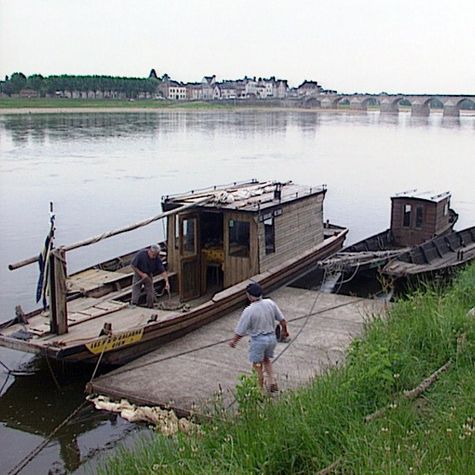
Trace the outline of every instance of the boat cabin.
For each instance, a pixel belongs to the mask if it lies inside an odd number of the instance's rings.
[[[402,247],[413,246],[419,244],[451,230],[458,216],[454,211],[450,209],[450,200],[451,196],[450,192],[437,193],[425,192],[418,192],[417,189],[396,194],[391,199],[392,204],[391,215],[391,229],[395,245]]]
[[[171,213],[167,218],[167,253],[168,271],[177,273],[180,297],[183,302],[212,291],[224,289],[285,262],[313,248],[324,240],[323,202],[327,187],[310,187],[289,183],[253,181],[194,191],[184,194],[162,197],[162,205],[164,213],[200,200],[197,206],[179,213]],[[210,197],[209,201],[202,202],[206,195]]]

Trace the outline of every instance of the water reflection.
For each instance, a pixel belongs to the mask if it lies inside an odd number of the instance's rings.
[[[442,118],[441,125],[442,127],[451,129],[458,128],[461,126],[461,121],[460,117],[456,117],[444,116]]]
[[[429,116],[412,116],[412,114],[409,118],[409,125],[413,127],[426,127],[432,122],[433,122],[434,118]]]
[[[31,114],[5,115],[0,117],[0,124],[9,134],[15,146],[21,146],[30,142],[40,144],[52,142],[89,140],[136,136],[151,137],[170,134],[195,132],[213,135],[233,131],[238,135],[263,133],[267,135],[286,132],[291,128],[297,128],[306,133],[314,133],[316,128],[323,123],[354,123],[356,119],[361,124],[374,124],[397,125],[403,123],[416,127],[426,127],[441,119],[432,116],[424,117],[413,116],[409,113],[387,114],[371,111],[358,114],[327,114],[320,111],[290,112],[237,110],[232,112],[213,111],[207,112],[174,111],[160,112],[98,113],[44,114]],[[459,117],[442,117],[442,126],[454,128],[462,125]]]
[[[59,455],[64,470],[70,472],[75,470],[98,450],[108,445],[98,432],[94,437],[94,429],[105,424],[114,426],[118,424],[117,415],[105,412],[98,412],[88,403],[81,408],[68,423],[54,434],[54,430],[84,402],[84,387],[92,368],[78,368],[73,372],[69,370],[66,376],[56,369],[55,374],[58,379],[58,388],[44,360],[36,358],[21,370],[29,372],[29,376],[17,376],[14,381],[3,394],[0,400],[0,420],[4,427],[32,435],[35,446],[52,434],[51,442],[58,447]],[[17,463],[27,455],[31,447],[25,446],[13,451],[14,463]],[[55,454],[49,453],[50,464],[58,465]],[[89,433],[87,444],[80,441],[81,435]],[[34,460],[29,469],[43,474],[43,469],[36,470]]]
[[[1,117],[1,125],[10,136],[15,146],[20,146],[30,141],[37,144],[67,140],[72,141],[102,139],[107,138],[140,136],[144,137],[189,132],[204,132],[209,134],[222,133],[228,131],[236,131],[239,135],[246,134],[264,133],[270,135],[277,133],[285,133],[290,126],[313,132],[320,122],[320,115],[316,113],[286,113],[267,111],[257,112],[244,110],[233,112],[184,112],[180,111],[166,112],[114,113],[31,114],[5,115]]]
[[[379,124],[390,125],[398,125],[400,122],[400,118],[399,114],[380,113],[379,115],[378,113],[378,122]]]

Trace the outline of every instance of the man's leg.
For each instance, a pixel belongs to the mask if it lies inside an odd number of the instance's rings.
[[[155,297],[154,292],[153,283],[151,278],[147,278],[144,282],[144,286],[146,294],[146,303],[148,308],[153,308],[154,304]]]
[[[265,357],[263,361],[263,367],[266,374],[267,374],[269,385],[271,385],[275,383],[273,372],[273,370],[272,361],[267,357]]]
[[[263,367],[268,379],[269,389],[271,392],[275,392],[279,389],[278,388],[277,384],[274,378],[273,369],[273,367],[271,359],[267,357],[265,357],[263,361]]]
[[[264,380],[263,367],[262,363],[253,363],[253,368],[255,371],[257,375],[259,387],[260,387],[261,391],[264,391]]]
[[[131,304],[134,305],[138,305],[139,300],[141,291],[141,280],[140,276],[136,273],[134,272],[132,284],[132,291]]]

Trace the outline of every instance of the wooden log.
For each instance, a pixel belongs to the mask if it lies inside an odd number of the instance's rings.
[[[411,390],[407,390],[403,392],[404,398],[411,400],[417,398],[433,384],[438,378],[440,374],[448,370],[452,363],[450,360],[433,373],[427,378],[420,383],[417,387]],[[364,421],[369,422],[377,418],[382,416],[391,405],[387,405],[364,417]]]
[[[441,373],[445,372],[452,364],[450,360],[449,361],[423,381],[414,389],[408,391],[404,391],[404,397],[408,399],[412,399],[416,398],[425,391],[437,380]]]
[[[333,473],[336,473],[336,470],[341,463],[342,461],[341,457],[334,462],[328,466],[318,472],[317,471],[317,475],[329,475]]]

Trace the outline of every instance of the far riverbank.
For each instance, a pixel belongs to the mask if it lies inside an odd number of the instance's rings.
[[[314,112],[343,113],[362,113],[362,111],[353,111],[349,109],[321,109],[315,108],[311,109],[289,108],[263,107],[243,106],[213,107],[202,106],[204,107],[184,107],[176,106],[174,107],[161,108],[141,107],[79,107],[73,108],[69,107],[41,108],[15,108],[11,109],[0,108],[0,114],[47,114],[70,113],[129,113],[152,112],[211,112],[215,111],[219,112],[224,110],[237,112],[242,111],[251,111],[256,112],[260,111],[291,112]]]
[[[221,111],[225,110],[232,111],[270,111],[303,112],[319,112],[360,114],[365,111],[351,110],[348,104],[344,104],[332,109],[322,109],[317,107],[307,108],[292,106],[283,106],[272,103],[255,104],[257,102],[239,101],[233,101],[221,102],[217,101],[209,102],[198,101],[194,102],[181,102],[165,100],[109,100],[38,98],[0,98],[0,114],[40,114],[75,113],[88,113],[92,112],[103,113],[125,113],[177,111]],[[410,111],[410,107],[400,106],[400,112]],[[368,111],[379,111],[377,106],[368,107]],[[432,112],[441,113],[443,109],[436,109]],[[475,114],[475,111],[463,111],[464,115],[471,112]]]
[[[367,112],[379,112],[378,107],[372,107],[365,111],[358,111],[343,107],[336,109],[278,107],[241,105],[231,106],[223,106],[219,104],[211,104],[201,103],[190,105],[180,105],[176,104],[168,107],[151,107],[147,106],[141,107],[136,106],[132,107],[117,106],[115,107],[91,106],[87,107],[34,107],[6,108],[0,107],[0,115],[44,114],[98,113],[132,113],[155,112],[165,113],[187,112],[220,112],[224,111],[241,112],[297,112],[301,113],[348,114],[354,115],[363,114]],[[475,116],[475,111],[467,110],[462,110],[459,115],[466,117],[470,117]],[[404,113],[410,113],[410,107],[400,107],[399,112]],[[431,110],[431,114],[442,115],[442,109]]]

